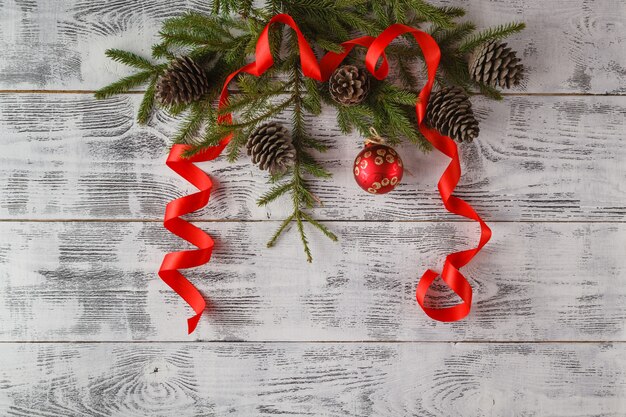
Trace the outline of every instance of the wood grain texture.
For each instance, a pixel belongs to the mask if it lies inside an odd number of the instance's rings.
[[[0,146],[0,219],[161,219],[166,202],[190,192],[194,189],[164,165],[174,121],[160,114],[148,128],[138,126],[132,117],[141,97],[127,96],[100,101],[78,94],[46,95],[0,94],[0,129],[4,136]],[[481,135],[476,143],[461,146],[464,171],[457,194],[471,202],[487,220],[601,220],[626,220],[626,149],[623,145],[623,126],[626,121],[626,97],[510,97],[500,103],[474,97],[476,110],[481,120]],[[342,136],[337,127],[333,113],[328,110],[311,122],[313,134],[328,143],[333,149],[319,157],[335,176],[329,180],[315,180],[312,189],[325,205],[314,212],[320,219],[425,220],[442,219],[459,220],[443,209],[435,185],[448,160],[437,152],[423,154],[409,145],[398,148],[409,171],[401,187],[386,196],[373,198],[355,186],[351,171],[353,159],[362,145],[357,135]],[[232,165],[224,160],[200,164],[216,179],[216,190],[208,207],[192,217],[199,219],[281,219],[289,214],[289,204],[275,203],[266,208],[257,208],[255,200],[268,189],[266,176],[251,165],[246,156]]]
[[[288,211],[283,201],[261,210],[254,202],[267,188],[266,179],[244,159],[232,165],[222,160],[200,165],[215,176],[216,189],[208,208],[190,217],[196,220],[229,220],[196,223],[213,235],[217,244],[212,263],[188,273],[212,304],[193,337],[185,334],[188,308],[155,274],[165,252],[188,247],[158,224],[167,202],[194,190],[163,165],[175,122],[161,113],[145,128],[133,121],[140,97],[128,95],[97,102],[88,94],[33,94],[24,90],[94,90],[128,73],[129,69],[104,58],[106,48],[123,48],[147,55],[162,20],[188,10],[207,11],[207,0],[37,0],[0,0],[0,90],[18,91],[0,95],[0,416],[300,416],[623,417],[626,413],[626,181],[624,133],[626,118],[626,1],[615,0],[435,0],[439,4],[467,7],[468,17],[482,27],[515,20],[525,20],[529,29],[510,40],[528,68],[526,81],[500,104],[473,97],[482,130],[478,142],[462,147],[464,174],[457,194],[471,202],[493,225],[494,239],[464,271],[475,289],[474,309],[469,319],[449,325],[428,320],[414,301],[417,278],[426,267],[440,268],[445,254],[470,247],[477,240],[477,226],[445,213],[434,187],[447,161],[438,154],[423,155],[408,146],[399,149],[411,173],[403,187],[383,198],[372,198],[356,189],[350,170],[361,139],[340,134],[329,111],[313,121],[315,135],[327,141],[332,150],[321,157],[335,178],[316,182],[312,190],[326,203],[314,213],[341,237],[336,245],[311,232],[315,264],[307,265],[293,230],[272,251],[264,247],[268,237]],[[439,286],[436,293],[443,303],[455,300]]]
[[[159,29],[162,20],[187,10],[207,11],[210,3],[199,0],[144,0],[103,2],[98,0],[44,1],[12,0],[0,2],[0,48],[3,52],[3,58],[0,62],[0,89],[73,89],[94,90],[128,73],[128,69],[106,59],[103,52],[108,48],[123,48],[147,55]],[[468,11],[467,17],[483,28],[515,20],[525,21],[529,28],[509,41],[520,53],[528,69],[528,79],[518,91],[538,93],[603,93],[620,94],[626,92],[626,3],[620,0],[552,0],[548,4],[541,0],[439,0],[434,3],[466,7]]]
[[[0,414],[7,416],[125,416],[235,416],[239,417],[296,415],[303,416],[345,417],[349,416],[498,417],[534,416],[551,417],[622,417],[626,402],[626,344],[460,344],[446,343],[424,344],[356,343],[345,344],[328,343],[314,344],[255,343],[165,344],[93,344],[67,345],[50,344],[0,345]]]
[[[475,289],[474,307],[469,319],[453,324],[436,322],[425,316],[415,302],[415,287],[419,276],[428,267],[439,269],[448,251],[466,249],[477,242],[477,227],[470,223],[409,223],[333,222],[328,225],[341,239],[334,245],[314,232],[310,234],[315,263],[307,265],[298,239],[292,230],[273,250],[264,246],[278,222],[230,223],[200,223],[218,242],[213,258],[207,266],[189,271],[189,276],[212,304],[192,338],[196,340],[309,341],[341,340],[409,341],[505,341],[613,340],[626,341],[626,259],[622,256],[626,241],[626,224],[524,223],[494,223],[494,239],[464,271]],[[159,223],[95,223],[1,222],[0,231],[0,341],[188,340],[185,321],[191,310],[157,276],[156,271],[165,251],[185,249],[186,245],[166,232]],[[440,287],[442,299],[454,300]]]

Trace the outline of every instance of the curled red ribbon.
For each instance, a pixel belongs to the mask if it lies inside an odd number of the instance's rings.
[[[462,299],[461,303],[450,307],[440,308],[425,307],[425,301],[429,288],[439,274],[429,269],[423,275],[416,288],[416,299],[427,315],[438,321],[458,321],[470,313],[472,298],[472,290],[469,283],[459,270],[475,256],[490,239],[491,230],[468,203],[452,194],[461,176],[460,161],[456,144],[453,140],[425,126],[424,121],[427,105],[440,59],[440,50],[434,39],[425,32],[400,24],[391,25],[376,38],[367,36],[344,42],[342,53],[329,52],[318,62],[312,50],[293,19],[284,13],[272,18],[261,33],[256,48],[255,61],[228,75],[220,95],[219,108],[223,107],[228,101],[228,84],[239,74],[243,72],[259,77],[273,65],[269,39],[269,29],[273,23],[278,22],[290,26],[297,35],[303,74],[318,81],[325,81],[356,45],[368,48],[365,60],[366,67],[377,79],[382,80],[388,75],[389,67],[384,50],[394,39],[405,34],[411,34],[422,50],[427,67],[428,80],[420,93],[415,108],[420,131],[435,147],[452,159],[437,185],[445,207],[448,211],[479,222],[481,230],[480,242],[476,248],[449,254],[446,258],[441,276],[443,281]],[[188,148],[183,145],[174,145],[166,163],[178,173],[199,188],[199,192],[170,202],[167,207],[164,224],[168,230],[197,246],[197,250],[169,253],[165,257],[159,273],[162,279],[194,309],[196,315],[188,320],[188,329],[190,333],[194,330],[206,304],[200,293],[178,270],[198,266],[209,261],[213,246],[213,241],[208,234],[180,218],[180,216],[202,208],[208,203],[212,183],[207,175],[192,163],[216,159],[233,136],[226,136],[219,145],[188,159],[182,159],[181,155]],[[232,115],[220,115],[220,123],[232,123]],[[376,68],[378,61],[382,58],[380,66]]]
[[[481,233],[479,243],[476,248],[449,254],[446,258],[441,275],[442,279],[461,299],[461,303],[450,307],[440,308],[425,307],[425,300],[430,287],[439,274],[429,269],[423,275],[416,289],[416,300],[427,315],[436,320],[448,322],[461,320],[469,314],[472,301],[472,290],[471,286],[459,269],[469,263],[472,259],[490,239],[492,231],[468,203],[452,194],[458,183],[461,175],[460,160],[456,143],[450,138],[442,135],[435,130],[428,128],[424,122],[428,101],[434,81],[440,58],[440,50],[435,40],[425,32],[400,24],[394,24],[379,35],[369,48],[366,57],[366,67],[378,80],[387,77],[388,70],[382,66],[376,70],[376,61],[384,53],[384,49],[396,38],[404,34],[412,35],[422,50],[427,68],[428,80],[419,95],[419,99],[416,105],[416,113],[420,131],[436,149],[450,157],[451,161],[438,182],[438,188],[443,202],[446,209],[451,212],[479,222]]]
[[[210,260],[214,243],[208,234],[180,217],[181,216],[203,208],[208,203],[212,186],[211,178],[192,163],[216,159],[232,138],[232,134],[222,139],[218,145],[207,149],[191,158],[181,157],[190,147],[186,145],[173,145],[166,163],[172,169],[199,189],[199,192],[175,200],[167,204],[164,221],[164,225],[167,230],[198,247],[198,249],[165,254],[158,276],[168,285],[197,313],[188,320],[188,334],[195,330],[202,313],[206,307],[206,302],[196,287],[191,284],[179,270],[203,265]],[[258,77],[272,66],[274,62],[271,54],[269,40],[269,29],[272,23],[281,22],[293,28],[298,38],[303,73],[307,76],[322,81],[321,71],[314,53],[297,26],[290,16],[282,14],[272,18],[259,37],[256,49],[256,61],[244,66],[227,77],[220,95],[219,106],[221,108],[228,103],[228,85],[237,75],[244,72]],[[232,123],[232,115],[220,115],[219,123]]]

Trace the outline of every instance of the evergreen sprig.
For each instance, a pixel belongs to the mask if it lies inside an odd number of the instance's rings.
[[[247,62],[254,53],[257,40],[268,19],[278,13],[290,13],[315,51],[341,51],[341,42],[359,35],[377,35],[394,22],[427,29],[440,45],[442,56],[437,81],[441,84],[452,84],[496,98],[502,97],[496,89],[472,81],[468,69],[468,54],[483,43],[504,38],[523,29],[523,23],[511,23],[477,32],[473,22],[457,22],[465,13],[463,8],[433,5],[424,0],[266,0],[261,2],[250,0],[211,0],[211,14],[188,12],[162,22],[159,42],[152,47],[152,60],[121,49],[109,49],[105,55],[138,71],[96,91],[96,98],[105,98],[147,86],[138,113],[138,123],[147,124],[156,106],[183,119],[172,141],[191,145],[188,156],[219,143],[227,134],[232,137],[225,152],[229,161],[238,159],[252,131],[261,124],[276,118],[288,119],[296,155],[294,166],[283,175],[270,176],[270,189],[256,201],[262,207],[289,195],[293,212],[280,224],[267,246],[273,246],[290,225],[295,224],[308,261],[313,259],[304,223],[308,223],[333,241],[338,238],[307,211],[322,202],[310,191],[311,178],[330,178],[330,172],[316,160],[316,154],[327,149],[327,144],[310,134],[306,116],[321,114],[323,105],[335,108],[339,128],[346,133],[356,130],[365,137],[373,126],[391,145],[407,139],[426,152],[431,146],[416,128],[415,103],[420,85],[420,73],[423,66],[421,49],[410,39],[398,39],[386,51],[392,67],[397,70],[397,81],[373,81],[367,99],[356,106],[342,106],[331,99],[328,86],[303,76],[300,66],[298,45],[291,31],[279,26],[272,27],[269,33],[275,65],[259,78],[247,75],[238,76],[236,84],[239,91],[231,96],[218,115],[215,104],[226,77]],[[210,91],[196,102],[166,107],[156,99],[157,83],[173,59],[184,55],[191,58],[205,70],[210,81]],[[361,65],[364,51],[356,49],[346,63]],[[233,122],[225,122],[219,117],[227,113],[234,113]]]
[[[466,39],[460,44],[459,49],[460,53],[469,53],[480,45],[489,41],[503,39],[513,34],[521,31],[525,28],[525,24],[513,22],[508,24],[500,25],[496,27],[487,29],[471,36]]]

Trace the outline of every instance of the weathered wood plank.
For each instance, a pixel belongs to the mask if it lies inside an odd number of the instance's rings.
[[[148,128],[139,127],[132,118],[141,97],[125,96],[100,102],[81,94],[46,95],[0,94],[0,130],[3,134],[0,150],[0,219],[161,219],[166,202],[194,189],[163,165],[173,124],[162,115]],[[476,110],[482,121],[480,139],[475,143],[462,146],[464,173],[457,195],[467,199],[489,220],[626,220],[626,149],[623,145],[623,126],[626,121],[626,97],[510,97],[500,104],[475,97]],[[345,136],[338,131],[332,111],[328,110],[313,122],[313,133],[330,144],[333,149],[320,157],[335,176],[330,180],[315,180],[313,190],[325,204],[315,212],[320,219],[408,219],[412,220],[459,219],[443,210],[435,184],[448,161],[436,151],[426,156],[409,145],[399,148],[410,173],[400,189],[383,197],[373,197],[364,193],[352,182],[351,163],[362,142],[356,135]],[[194,217],[205,219],[283,219],[289,212],[289,204],[273,204],[268,209],[256,207],[256,199],[268,189],[265,175],[249,164],[248,157],[233,165],[221,160],[200,165],[215,175],[216,189],[210,206]]]
[[[108,48],[125,48],[147,55],[159,29],[162,20],[187,10],[207,11],[210,3],[199,0],[137,0],[130,2],[103,2],[95,0],[46,1],[7,1],[0,3],[0,46],[4,56],[0,63],[0,89],[96,89],[128,73],[128,69],[107,60],[103,53]],[[620,0],[589,1],[585,0],[552,0],[548,7],[543,0],[440,0],[435,3],[467,7],[469,17],[481,28],[515,20],[526,21],[528,30],[513,38],[511,42],[523,57],[528,69],[528,79],[518,91],[534,92],[599,93],[626,93],[626,50],[625,46],[626,4]]]
[[[409,416],[442,417],[531,416],[554,417],[573,416],[621,417],[626,407],[626,344],[462,344],[446,343],[424,344],[357,343],[288,344],[280,343],[246,344],[235,343],[183,344],[0,344],[0,414],[9,416],[172,416],[277,416],[281,415],[348,416]]]
[[[495,223],[493,242],[464,270],[475,290],[474,309],[468,320],[452,324],[437,323],[426,317],[416,304],[414,292],[418,278],[427,267],[440,268],[446,253],[475,245],[477,227],[469,223],[407,223],[333,222],[328,224],[341,238],[335,245],[313,231],[310,235],[315,260],[313,265],[307,264],[294,230],[285,236],[274,249],[265,249],[265,243],[279,222],[219,223],[200,223],[218,242],[210,264],[188,273],[212,304],[193,337],[199,340],[308,341],[339,340],[483,341],[626,340],[626,258],[622,255],[626,242],[626,224],[526,223]],[[165,252],[187,247],[181,241],[167,233],[159,223],[54,222],[1,223],[0,230],[0,341],[188,340],[185,321],[191,310],[158,278],[156,271]]]

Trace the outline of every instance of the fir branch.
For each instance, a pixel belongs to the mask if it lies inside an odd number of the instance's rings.
[[[164,43],[160,43],[152,46],[152,57],[157,59],[161,58],[165,58],[169,60],[172,60],[176,58],[176,57],[173,53],[169,51],[168,47]]]
[[[397,87],[391,84],[383,84],[377,91],[374,95],[374,99],[380,102],[386,101],[392,103],[406,105],[411,105],[415,106],[418,99],[417,94],[411,91],[404,90]]]
[[[285,110],[289,107],[294,103],[295,99],[294,97],[291,97],[281,103],[276,105],[268,106],[268,110],[260,115],[241,122],[225,125],[232,129],[239,129],[241,128],[255,126],[271,118]]]
[[[379,23],[382,27],[381,29],[390,25],[393,23],[393,19],[389,15],[385,6],[385,2],[379,1],[373,1],[371,6],[373,14],[375,18]]]
[[[312,254],[310,248],[308,244],[308,240],[305,233],[303,225],[302,216],[302,211],[295,211],[295,218],[297,223],[297,227],[300,235],[304,250],[305,254],[306,254],[307,262],[312,263],[313,257],[312,259]]]
[[[444,7],[439,7],[439,10],[450,18],[452,19],[459,18],[465,16],[465,11],[464,9],[460,7],[448,6],[442,6]]]
[[[235,38],[231,33],[229,28],[233,21],[228,17],[213,15],[207,15],[195,12],[188,12],[183,15],[166,20],[163,24],[162,33],[186,33],[206,37],[208,41],[210,38],[229,39]]]
[[[343,48],[339,43],[335,42],[322,38],[317,38],[315,42],[319,47],[325,51],[329,51],[339,53],[343,52]]]
[[[228,161],[232,163],[238,159],[241,147],[246,144],[251,133],[252,129],[244,129],[233,132],[233,136],[227,147],[227,157]]]
[[[461,53],[469,53],[477,47],[486,42],[493,40],[499,40],[507,37],[524,29],[526,25],[523,23],[508,23],[484,30],[466,39],[458,48]]]
[[[147,124],[152,114],[155,107],[156,86],[158,78],[158,73],[154,73],[152,78],[145,93],[139,108],[137,118],[139,124]]]
[[[314,115],[318,115],[322,112],[321,103],[321,98],[319,90],[319,86],[317,82],[312,79],[308,77],[304,79],[304,85],[307,94],[303,100],[303,104],[308,112]]]
[[[288,183],[274,188],[259,201],[263,203],[291,190],[293,207],[293,213],[279,228],[268,244],[268,246],[272,246],[285,229],[289,221],[295,220],[306,257],[308,262],[312,262],[312,256],[303,224],[309,217],[302,208],[312,208],[319,200],[308,190],[308,186],[303,176],[303,172],[325,176],[331,175],[315,162],[312,157],[308,154],[303,149],[310,140],[306,132],[304,120],[304,113],[306,109],[304,98],[311,85],[307,87],[298,65],[292,65],[290,73],[290,82],[292,83],[291,98],[293,112],[292,117],[292,139],[296,152],[296,160],[291,172],[293,179]],[[298,63],[298,49],[292,36],[291,41],[292,51],[289,61]],[[337,238],[331,233],[318,223],[313,225],[321,230],[327,236]]]
[[[457,17],[448,9],[440,8],[432,5],[422,0],[409,0],[409,5],[412,11],[416,16],[432,23],[436,26],[444,28],[450,28],[454,26],[453,17]]]
[[[162,105],[162,108],[167,111],[170,115],[175,117],[180,115],[185,112],[190,108],[190,104],[182,103],[178,104],[174,104],[165,106],[166,105]]]
[[[498,101],[503,99],[503,97],[501,93],[495,88],[485,84],[481,83],[475,83],[477,84],[479,88],[481,93],[488,97]]]
[[[103,99],[111,96],[129,92],[133,88],[137,87],[144,84],[154,76],[154,70],[144,71],[123,78],[96,91],[94,96],[98,99]]]
[[[437,42],[444,55],[449,52],[454,52],[446,50],[452,47],[460,42],[474,32],[476,28],[472,22],[463,22],[450,29],[444,29],[438,28],[433,31],[432,35]]]
[[[277,240],[285,230],[286,228],[294,218],[296,214],[292,214],[283,221],[270,240],[268,241],[267,246],[269,248],[274,246]]]
[[[131,52],[118,49],[108,49],[105,53],[106,56],[113,60],[138,69],[148,70],[152,70],[156,67],[152,62],[136,54]]]
[[[328,150],[328,146],[318,140],[315,139],[307,135],[303,135],[301,138],[301,142],[303,147],[310,148],[315,150],[319,152],[325,152]]]
[[[263,106],[267,106],[271,98],[287,94],[290,83],[282,82],[266,83],[259,89],[259,83],[250,84],[242,78],[239,85],[242,90],[240,94],[230,97],[227,103],[223,105],[220,110],[220,114],[226,114],[231,113],[248,108],[254,109],[258,109]],[[268,79],[268,77],[263,77],[263,79]],[[253,77],[244,77],[247,78],[255,78]]]
[[[300,213],[304,219],[311,224],[320,230],[325,235],[330,239],[335,242],[338,241],[338,237],[333,233],[326,227],[314,219],[309,215],[305,212]]]
[[[369,129],[376,118],[375,112],[365,105],[347,106],[336,104],[338,126],[342,132],[347,134],[352,132],[356,128],[362,136],[367,136],[369,133]]]
[[[470,75],[468,68],[468,64],[465,57],[457,52],[451,52],[442,57],[440,62],[442,73],[438,76],[438,80],[445,85],[457,85],[469,91],[471,87],[475,84]]]
[[[281,185],[276,185],[274,186],[257,200],[257,204],[260,206],[265,206],[272,202],[289,191],[293,189],[295,183],[291,182],[288,182]]]
[[[398,73],[400,80],[405,87],[412,89],[416,89],[418,85],[418,81],[413,69],[414,68],[414,64],[413,60],[409,60],[400,56],[396,61],[398,68]]]
[[[332,174],[319,164],[315,160],[311,155],[306,152],[302,151],[300,153],[300,165],[303,170],[313,176],[319,178],[328,178],[332,177]]]
[[[204,134],[200,140],[193,143],[191,147],[185,151],[182,155],[185,158],[189,158],[206,149],[218,145],[220,141],[229,135],[236,134],[236,131],[229,129],[231,125],[209,125],[206,129]]]
[[[208,117],[210,111],[204,103],[199,102],[191,104],[191,109],[182,126],[174,138],[173,141],[178,144],[183,143],[187,144],[191,143],[194,138],[198,133],[203,123]]]

